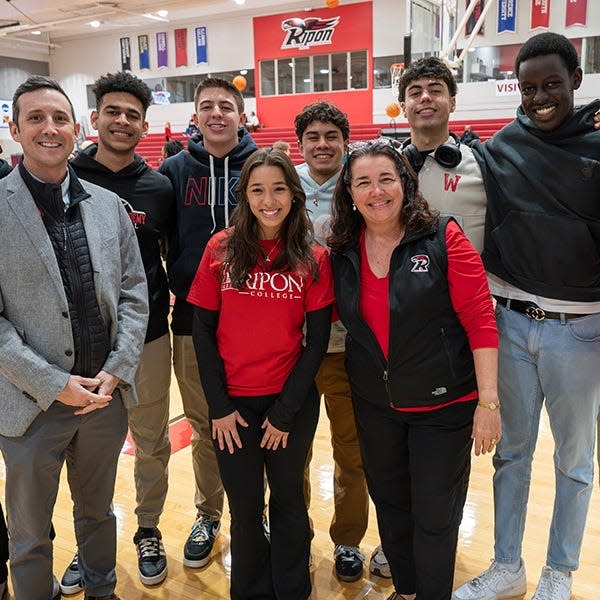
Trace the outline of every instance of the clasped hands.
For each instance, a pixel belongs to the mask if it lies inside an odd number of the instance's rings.
[[[107,407],[112,398],[112,393],[120,382],[119,378],[105,371],[100,371],[94,378],[90,378],[74,375],[70,375],[67,383],[64,388],[58,395],[56,399],[65,405],[77,407],[74,415],[84,415],[92,412],[95,410]]]

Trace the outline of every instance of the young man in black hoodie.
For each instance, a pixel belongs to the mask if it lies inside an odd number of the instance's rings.
[[[140,405],[128,411],[129,428],[136,446],[135,469],[137,531],[133,540],[137,550],[139,575],[142,582],[149,585],[161,583],[167,575],[167,563],[158,524],[167,493],[167,470],[170,453],[168,430],[171,365],[171,348],[168,328],[169,292],[167,279],[161,258],[161,241],[166,239],[174,220],[174,194],[169,180],[151,169],[135,151],[136,144],[147,131],[146,112],[152,101],[151,90],[138,78],[124,71],[100,77],[95,83],[96,108],[91,115],[91,125],[98,133],[98,143],[90,146],[72,160],[71,164],[79,177],[117,193],[121,198],[135,228],[147,279],[150,314],[143,352],[135,380]],[[64,594],[75,593],[81,588],[77,554],[60,582]]]
[[[241,127],[245,104],[241,93],[228,81],[217,78],[207,78],[198,85],[194,99],[196,112],[194,118],[200,133],[189,140],[187,150],[167,159],[158,170],[170,179],[175,191],[177,220],[176,227],[170,241],[167,263],[171,288],[176,297],[172,318],[173,346],[173,363],[181,394],[185,414],[193,429],[192,449],[197,517],[184,547],[184,566],[200,568],[209,561],[215,538],[219,534],[224,495],[214,450],[207,404],[201,385],[192,336],[193,306],[187,302],[188,293],[207,242],[211,236],[229,225],[229,217],[236,205],[235,188],[244,162],[257,148],[247,131]]]
[[[452,600],[498,600],[524,594],[528,586],[522,550],[532,465],[541,411],[545,403],[555,444],[554,453],[556,488],[546,559],[532,600],[568,600],[572,594],[572,571],[577,569],[592,489],[596,420],[600,411],[599,347],[600,317],[600,271],[597,265],[600,247],[600,133],[594,129],[594,115],[600,111],[600,99],[583,106],[574,106],[574,93],[580,86],[583,77],[574,45],[562,35],[546,32],[529,38],[517,55],[515,69],[522,97],[516,119],[483,145],[476,143],[473,148],[481,167],[488,200],[483,255],[491,290],[497,300],[496,313],[500,338],[499,373],[499,398],[502,405],[502,434],[494,458],[495,546],[491,567],[453,592]]]

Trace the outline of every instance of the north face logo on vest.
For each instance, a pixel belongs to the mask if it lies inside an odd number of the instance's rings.
[[[283,49],[295,48],[306,49],[312,46],[331,44],[335,29],[340,20],[340,17],[334,17],[329,19],[311,18],[304,19],[298,18],[293,18],[285,20],[281,24],[282,29],[287,32],[286,36],[281,47]]]
[[[422,255],[418,255],[412,256],[410,260],[415,264],[411,269],[411,272],[416,273],[421,273],[428,272],[429,270],[430,259],[429,259],[428,255]]]

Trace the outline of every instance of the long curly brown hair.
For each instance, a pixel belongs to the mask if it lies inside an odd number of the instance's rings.
[[[224,244],[221,277],[227,269],[233,287],[240,290],[246,282],[249,273],[263,257],[263,252],[259,243],[259,224],[249,205],[247,197],[247,189],[251,173],[260,166],[271,166],[279,168],[283,172],[285,180],[292,193],[292,202],[290,211],[281,227],[280,238],[283,243],[282,248],[268,266],[270,271],[279,271],[286,270],[312,276],[314,280],[318,279],[318,266],[311,247],[316,243],[313,236],[313,228],[305,206],[305,196],[296,169],[287,154],[279,150],[269,148],[256,150],[246,161],[240,175],[236,190],[238,204],[232,216],[232,226]]]
[[[353,201],[350,191],[353,164],[359,158],[367,156],[387,156],[393,163],[402,183],[403,193],[403,200],[399,220],[407,229],[416,232],[421,231],[437,223],[439,213],[430,207],[418,190],[418,178],[408,161],[399,150],[394,147],[390,140],[382,139],[378,139],[366,142],[360,142],[350,146],[345,164],[339,177],[333,197],[331,230],[326,242],[333,252],[338,252],[345,246],[356,241],[365,222],[359,210],[353,210]]]

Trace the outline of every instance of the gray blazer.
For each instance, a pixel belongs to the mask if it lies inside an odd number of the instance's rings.
[[[73,349],[74,345],[66,295],[53,248],[37,207],[17,168],[0,182],[0,434],[7,436],[21,436],[40,412],[48,409],[65,386],[74,363]],[[112,349],[102,369],[122,379],[118,387],[125,406],[135,406],[137,402],[133,381],[143,346],[148,316],[147,285],[138,245],[132,224],[118,196],[98,186],[82,181],[82,185],[91,196],[79,204],[87,237],[98,304],[102,315],[109,329]]]

